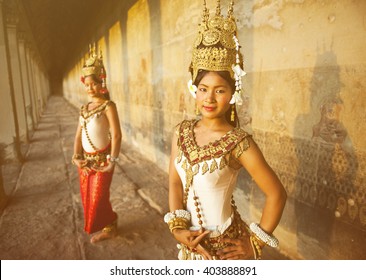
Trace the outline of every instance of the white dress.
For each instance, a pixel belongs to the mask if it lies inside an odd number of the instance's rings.
[[[198,230],[200,227],[196,209],[194,196],[196,196],[201,217],[203,229],[204,228],[212,231],[210,237],[214,237],[223,233],[233,223],[234,217],[234,213],[232,203],[232,195],[236,184],[239,171],[241,165],[237,159],[249,146],[248,138],[250,135],[240,128],[235,128],[224,135],[219,139],[202,147],[196,144],[194,134],[194,130],[197,120],[185,120],[179,125],[178,134],[178,155],[175,161],[175,167],[182,181],[184,196],[186,200],[186,210],[191,213],[191,230]]]
[[[196,208],[193,197],[195,191],[195,195],[198,196],[199,206],[203,215],[202,214],[203,227],[210,230],[216,230],[222,233],[231,223],[232,210],[231,201],[233,191],[237,181],[239,170],[226,166],[221,169],[217,169],[211,173],[209,171],[204,174],[202,172],[198,172],[194,177],[191,187],[189,189],[186,209],[192,214],[191,224],[192,224],[191,230],[197,230],[200,228],[196,212]],[[177,159],[175,162],[175,166],[184,186],[186,185],[186,173],[182,165],[187,159],[184,155],[179,163]],[[210,167],[216,159],[211,159],[206,162]],[[199,165],[199,170],[202,170],[203,162],[196,164]]]
[[[110,143],[109,123],[107,118],[104,113],[111,101],[107,101],[102,104],[96,108],[90,111],[87,109],[88,105],[83,106],[81,109],[81,114],[79,120],[82,127],[82,131],[81,135],[82,141],[82,146],[85,152],[89,153],[93,153],[97,151],[104,150]]]

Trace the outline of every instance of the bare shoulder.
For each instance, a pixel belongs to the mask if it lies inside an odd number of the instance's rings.
[[[110,100],[109,100],[106,105],[105,110],[106,113],[110,112],[117,113],[117,108],[116,103]]]
[[[245,146],[243,150],[243,154],[241,154],[245,157],[254,156],[254,157],[258,156],[263,157],[262,152],[260,148],[255,141],[251,136],[252,135],[248,135],[248,136],[244,138]]]
[[[111,100],[108,100],[107,104],[106,105],[107,110],[109,108],[116,108],[116,103]]]

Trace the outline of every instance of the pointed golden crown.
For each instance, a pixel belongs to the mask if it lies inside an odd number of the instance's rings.
[[[103,63],[103,59],[101,50],[99,48],[99,55],[97,55],[97,52],[95,44],[93,46],[89,45],[89,58],[85,60],[82,70],[82,74],[84,78],[87,76],[91,75],[95,75],[98,79],[102,80],[105,79],[106,75],[105,70]]]
[[[209,11],[206,6],[206,1],[204,0],[204,6],[202,16],[202,21],[199,25],[198,34],[193,44],[192,61],[190,67],[190,71],[192,75],[192,80],[195,81],[197,74],[199,70],[216,71],[228,71],[233,79],[235,74],[232,67],[236,64],[243,65],[241,54],[239,64],[238,61],[238,50],[236,42],[235,43],[237,28],[233,14],[233,8],[234,2],[231,0],[226,19],[221,13],[220,0],[217,0],[216,12],[211,18],[209,15]]]

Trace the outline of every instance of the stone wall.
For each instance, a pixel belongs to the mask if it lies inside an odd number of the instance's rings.
[[[366,142],[363,135],[366,127],[365,99],[366,79],[366,56],[364,49],[366,42],[366,2],[362,0],[317,1],[311,0],[282,0],[254,1],[236,1],[234,12],[237,18],[238,35],[245,58],[244,104],[239,110],[242,127],[250,131],[270,164],[279,176],[289,194],[289,198],[280,224],[275,233],[281,241],[281,250],[291,258],[302,259],[365,259],[366,215],[365,188],[366,168]],[[108,85],[113,100],[117,103],[124,139],[148,158],[156,163],[165,171],[168,167],[171,139],[173,127],[183,119],[194,117],[194,102],[186,88],[191,47],[199,20],[202,6],[200,1],[160,0],[129,1],[128,10],[116,3],[106,3],[94,27],[95,33],[89,35],[91,42],[95,41],[101,45],[105,58]],[[244,170],[235,199],[247,221],[259,220],[264,197]],[[64,96],[72,103],[78,106],[87,100],[80,79],[81,67],[87,51],[87,45],[64,78],[63,84]],[[216,1],[207,1],[210,10],[214,11]],[[222,1],[224,14],[229,1]]]

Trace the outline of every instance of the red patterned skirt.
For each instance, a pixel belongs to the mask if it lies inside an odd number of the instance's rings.
[[[84,212],[84,230],[90,234],[101,230],[108,225],[112,224],[117,219],[117,215],[113,210],[110,201],[110,187],[113,175],[113,172],[97,172],[92,170],[86,174],[85,170],[79,168],[80,190]],[[100,166],[106,163],[106,156],[109,152],[109,146],[107,149],[94,153],[88,153],[84,152],[84,158],[88,159],[90,165],[98,165]]]

